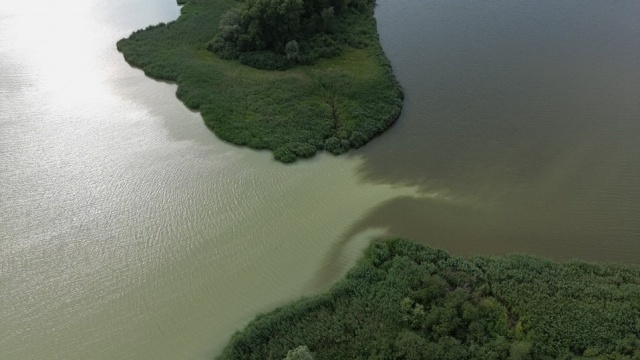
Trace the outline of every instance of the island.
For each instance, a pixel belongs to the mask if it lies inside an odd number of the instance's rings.
[[[426,359],[512,359],[640,359],[640,267],[609,264],[601,265],[577,261],[562,264],[530,256],[517,255],[501,258],[474,257],[468,258],[458,257],[402,239],[396,238],[372,243],[359,263],[327,293],[298,301],[257,317],[243,330],[235,334],[218,360],[277,359],[381,359],[421,360]]]
[[[247,0],[240,2],[229,0],[180,0],[181,14],[176,21],[152,26],[135,32],[116,44],[128,63],[141,69],[152,78],[171,81],[177,84],[177,97],[189,108],[200,112],[207,126],[220,138],[234,144],[272,151],[275,159],[285,163],[312,156],[322,149],[336,155],[360,147],[391,126],[398,118],[402,109],[403,92],[380,45],[374,15],[375,2],[370,0]]]

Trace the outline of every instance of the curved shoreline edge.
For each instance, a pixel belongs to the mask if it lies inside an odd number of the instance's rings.
[[[166,24],[162,23],[139,30],[117,43],[117,47],[129,64],[142,70],[151,78],[175,82],[178,87],[176,95],[188,108],[199,111],[207,126],[222,140],[238,145],[271,150],[276,160],[286,163],[313,156],[319,151],[325,150],[334,154],[340,154],[364,145],[389,128],[400,116],[404,94],[379,43],[373,4],[363,13],[350,14],[350,28],[358,38],[358,47],[345,46],[339,56],[321,60],[310,66],[300,65],[286,71],[269,71],[252,68],[235,61],[222,60],[207,50],[207,43],[217,34],[220,17],[227,11],[242,4],[232,0],[180,0],[181,14],[177,20]]]
[[[428,248],[405,239],[395,238],[372,243],[363,258],[335,285],[326,293],[297,301],[257,317],[241,331],[234,334],[218,359],[308,359],[310,355],[317,359],[630,359],[638,359],[640,352],[640,267],[612,264],[605,265],[574,261],[562,264],[526,255],[513,255],[502,258],[473,257],[467,258],[452,256],[441,250]],[[307,357],[288,357],[295,353],[305,353]]]

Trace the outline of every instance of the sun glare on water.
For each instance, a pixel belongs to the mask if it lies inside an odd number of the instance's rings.
[[[32,76],[38,77],[38,92],[53,93],[58,105],[67,106],[94,100],[104,95],[100,65],[94,61],[96,53],[105,48],[103,34],[95,34],[95,24],[91,25],[91,4],[81,0],[73,0],[61,2],[53,2],[45,0],[30,0],[3,4],[2,12],[6,21],[10,22],[8,35],[19,41],[11,41],[20,45],[13,49],[12,56],[17,57],[16,61],[21,62],[24,67],[29,69]]]

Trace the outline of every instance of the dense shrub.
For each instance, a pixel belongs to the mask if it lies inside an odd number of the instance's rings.
[[[242,331],[235,334],[219,359],[283,359],[301,344],[318,359],[575,359],[640,359],[640,267],[609,266],[581,263],[559,264],[531,257],[515,256],[498,259],[476,258],[464,259],[400,239],[393,239],[372,244],[363,260],[326,294],[314,298],[304,299],[257,318]]]
[[[291,67],[294,64],[285,55],[279,54],[269,51],[255,51],[253,52],[247,52],[239,54],[239,59],[240,63],[259,69],[268,70],[285,70]]]
[[[177,82],[176,96],[189,108],[200,112],[207,126],[222,139],[235,144],[273,151],[275,159],[283,161],[309,156],[329,144],[332,152],[338,154],[362,145],[390,126],[400,115],[402,93],[378,42],[372,2],[363,0],[364,7],[354,0],[303,0],[303,14],[317,14],[313,21],[301,23],[299,30],[306,36],[295,40],[273,38],[273,43],[283,43],[282,49],[252,49],[244,46],[241,51],[231,39],[239,39],[243,34],[238,24],[242,17],[238,2],[231,0],[199,0],[186,2],[177,21],[148,27],[118,42],[117,46],[129,63],[142,69],[150,77]],[[276,72],[258,70],[251,67],[281,70]],[[311,145],[302,147],[290,147],[295,143]],[[318,61],[322,56],[332,59]],[[256,0],[253,4],[267,4]],[[314,64],[313,66],[290,66]]]
[[[289,163],[294,162],[297,158],[296,154],[288,147],[290,146],[283,146],[275,151],[274,153],[274,157],[275,159],[284,163]]]
[[[293,143],[289,145],[290,150],[297,156],[301,158],[309,158],[315,155],[316,151],[316,147],[310,144],[304,143]]]
[[[359,131],[354,131],[351,135],[349,139],[350,145],[354,148],[358,148],[365,144],[367,142],[367,138]]]
[[[341,140],[334,136],[327,139],[324,146],[326,150],[336,155],[340,154],[345,151],[342,149]]]

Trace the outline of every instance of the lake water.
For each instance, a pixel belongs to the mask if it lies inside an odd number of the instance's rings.
[[[115,42],[136,29],[177,18],[179,11],[173,0],[70,0],[56,4],[43,0],[21,0],[0,6],[0,349],[0,359],[208,359],[218,353],[231,334],[259,312],[327,288],[354,262],[370,239],[386,234],[399,234],[461,254],[525,252],[560,259],[574,258],[640,263],[640,24],[639,1],[472,1],[380,0],[377,12],[381,41],[407,94],[403,115],[395,127],[361,150],[344,157],[322,156],[287,167],[273,161],[270,154],[224,144],[207,130],[198,114],[189,111],[175,99],[175,86],[146,78],[141,71],[129,67],[115,49]]]

